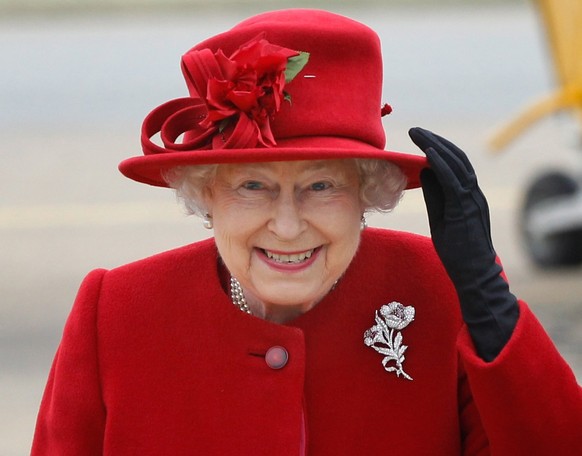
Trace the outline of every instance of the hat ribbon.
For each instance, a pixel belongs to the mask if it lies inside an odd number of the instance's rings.
[[[290,100],[290,95],[284,91],[285,85],[292,80],[308,61],[309,53],[294,51],[268,42],[262,34],[239,47],[229,58],[220,49],[215,53],[208,49],[195,50],[183,55],[181,65],[191,97],[174,99],[153,110],[144,120],[141,139],[144,155],[207,149],[239,149],[259,146],[270,147],[276,145],[269,122],[279,110],[284,100]],[[156,144],[151,139],[159,133],[163,147]]]
[[[209,149],[238,149],[254,147],[257,143],[257,126],[245,115],[241,115],[236,123],[219,132],[219,126],[201,127],[200,122],[207,116],[207,106],[199,97],[186,97],[172,100],[165,103],[154,109],[145,119],[142,125],[141,138],[142,149],[145,155]],[[152,139],[159,134],[162,145],[156,144]],[[185,133],[188,139],[180,139]]]

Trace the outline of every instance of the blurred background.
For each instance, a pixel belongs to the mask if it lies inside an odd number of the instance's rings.
[[[553,89],[556,81],[545,36],[534,3],[526,0],[424,1],[420,0],[320,1],[85,0],[0,0],[0,455],[11,456],[28,454],[42,391],[63,326],[81,280],[88,271],[97,267],[109,268],[208,236],[198,219],[185,217],[170,191],[140,185],[122,177],[116,168],[120,160],[140,153],[139,134],[142,119],[154,106],[186,94],[179,67],[180,56],[196,43],[259,11],[295,6],[319,7],[344,14],[366,23],[381,35],[385,60],[384,98],[395,110],[385,121],[389,148],[417,153],[406,135],[409,127],[419,125],[445,135],[469,152],[491,206],[494,242],[503,260],[514,292],[529,303],[581,380],[582,376],[582,271],[580,267],[541,269],[525,254],[517,225],[525,190],[533,178],[541,172],[556,168],[577,174],[581,164],[579,123],[570,115],[547,116],[510,145],[502,154],[493,154],[486,143],[495,130],[528,103]],[[429,234],[420,190],[411,192],[391,215],[371,217],[370,224]]]

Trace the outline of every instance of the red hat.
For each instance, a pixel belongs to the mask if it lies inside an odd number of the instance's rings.
[[[154,109],[144,120],[141,139],[144,155],[125,160],[118,166],[124,175],[136,181],[158,186],[166,186],[161,171],[177,166],[204,164],[354,158],[385,159],[398,165],[408,177],[408,188],[419,187],[419,171],[427,165],[424,156],[385,151],[385,134],[380,117],[389,110],[381,107],[382,75],[382,60],[379,38],[373,30],[362,24],[342,16],[319,10],[293,9],[265,13],[249,18],[228,31],[198,44],[182,57],[182,69],[191,96],[173,100]],[[151,139],[158,134],[162,144],[157,146]]]

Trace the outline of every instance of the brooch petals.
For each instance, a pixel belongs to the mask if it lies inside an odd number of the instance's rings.
[[[413,321],[415,316],[415,310],[413,306],[405,306],[398,302],[393,302],[383,305],[375,314],[375,325],[364,332],[364,343],[379,353],[383,355],[382,365],[387,372],[395,372],[398,377],[402,376],[409,380],[413,380],[403,369],[403,364],[405,360],[404,354],[409,346],[403,344],[403,337],[401,331]]]

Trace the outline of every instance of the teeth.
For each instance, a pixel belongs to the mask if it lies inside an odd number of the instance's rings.
[[[304,261],[312,256],[314,249],[297,254],[277,254],[264,249],[264,251],[268,258],[281,263],[288,263],[295,264]]]

